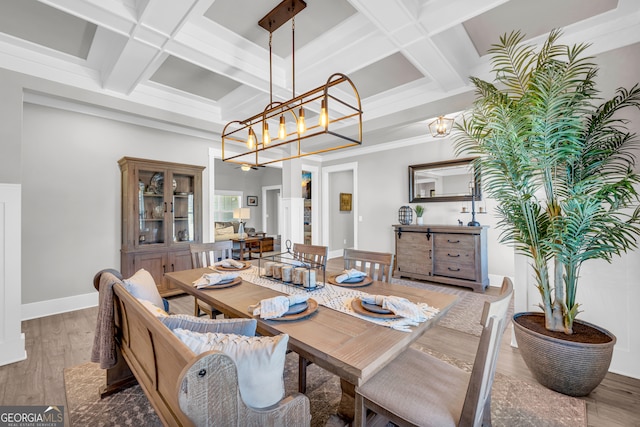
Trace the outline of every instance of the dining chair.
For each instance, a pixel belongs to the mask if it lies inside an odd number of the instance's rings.
[[[309,262],[314,263],[318,265],[326,266],[328,255],[328,246],[310,245],[295,243],[293,246],[293,255],[295,259],[305,262],[305,261]]]
[[[473,366],[470,374],[420,350],[409,348],[362,385],[356,388],[354,426],[366,426],[368,409],[400,426],[431,426],[438,427],[455,426],[474,427],[491,425],[491,391],[501,339],[508,322],[507,315],[513,290],[512,281],[504,277],[500,298],[492,302],[485,302],[480,322],[483,328]],[[369,420],[377,417],[370,413]]]
[[[202,268],[207,267],[222,259],[232,258],[233,243],[230,239],[225,241],[195,244],[190,244],[190,250],[193,268]],[[199,317],[202,312],[206,313],[212,319],[222,313],[210,305],[194,297],[194,316]]]
[[[388,253],[376,252],[353,249],[344,249],[344,266],[345,270],[356,269],[365,273],[374,280],[390,283],[391,279],[393,262],[393,253]]]
[[[313,263],[315,267],[319,266],[326,267],[326,264],[328,256],[328,246],[310,245],[294,243],[292,252],[294,258],[300,261]],[[301,393],[306,393],[306,371],[307,367],[311,362],[304,358],[303,356],[299,355],[298,390]]]

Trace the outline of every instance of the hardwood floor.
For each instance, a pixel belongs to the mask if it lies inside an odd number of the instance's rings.
[[[26,340],[27,360],[0,367],[0,405],[66,405],[62,370],[89,361],[94,332],[97,307],[22,322]],[[587,401],[588,426],[607,427],[640,427],[640,380],[609,373],[599,387],[583,400]],[[419,340],[420,345],[451,356],[463,361],[472,362],[478,342],[476,337],[436,325]],[[510,344],[511,328],[509,327],[504,337],[498,362],[498,371],[531,382],[535,382],[518,353]],[[178,296],[170,298],[171,310],[176,313],[192,314],[194,300],[189,296]],[[488,292],[497,294],[498,288],[490,288]],[[68,415],[64,419],[68,426]]]

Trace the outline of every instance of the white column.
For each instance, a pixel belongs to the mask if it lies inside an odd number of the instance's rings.
[[[27,357],[25,347],[25,337],[21,330],[21,184],[0,184],[0,334],[0,366],[23,360]]]
[[[282,213],[281,244],[281,248],[283,252],[286,250],[286,241],[289,240],[293,243],[304,243],[304,203],[301,186],[302,182],[302,162],[300,158],[283,161],[282,177],[283,185],[281,204]]]

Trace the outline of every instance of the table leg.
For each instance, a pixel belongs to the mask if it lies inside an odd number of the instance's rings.
[[[340,380],[342,394],[340,404],[338,410],[338,415],[339,415],[346,420],[351,421],[353,420],[355,413],[355,385],[352,384],[343,379]]]
[[[306,394],[306,376],[308,361],[303,357],[299,355],[298,378],[298,391],[303,394]]]

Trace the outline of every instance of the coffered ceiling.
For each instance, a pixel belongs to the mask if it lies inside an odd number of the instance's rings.
[[[204,130],[220,133],[226,122],[253,116],[269,102],[269,34],[257,22],[281,0],[3,0],[0,6],[0,67],[172,112],[179,124],[181,116],[195,118]],[[592,42],[591,55],[640,42],[640,0],[306,0],[307,7],[295,17],[295,87],[298,94],[319,87],[335,71],[348,75],[359,89],[364,113],[364,145],[374,145],[427,134],[426,123],[439,114],[453,114],[467,107],[474,96],[467,79],[470,74],[489,79],[486,50],[501,34],[516,29],[523,30],[534,44],[540,42],[552,28],[564,27],[565,43]],[[286,24],[273,33],[273,99],[291,99],[293,79],[291,26]]]

